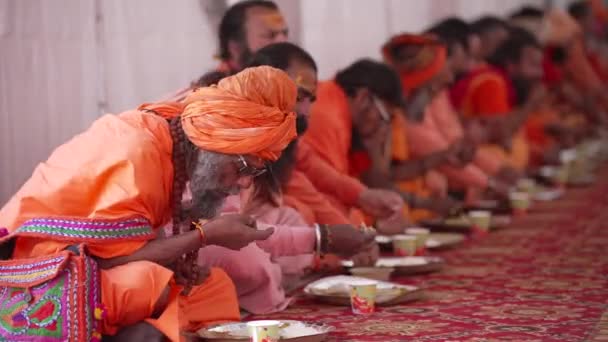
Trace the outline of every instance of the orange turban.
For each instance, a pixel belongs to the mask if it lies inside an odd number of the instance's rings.
[[[401,78],[403,88],[406,93],[422,86],[440,72],[446,63],[447,53],[445,46],[432,36],[426,35],[418,35],[405,33],[392,37],[382,48],[382,53],[386,62],[397,68]],[[413,47],[413,53],[408,56],[397,56],[397,50],[405,47]]]
[[[565,11],[558,9],[552,9],[549,13],[545,14],[543,21],[543,25],[539,34],[541,40],[544,44],[559,45],[563,46],[563,45],[572,43],[572,40],[582,33],[580,26],[576,20]]]
[[[282,151],[296,136],[294,107],[296,102],[297,92],[296,86],[286,73],[278,69],[266,66],[246,69],[235,75],[223,79],[215,86],[199,88],[188,95],[182,103],[165,103],[142,105],[139,109],[147,109],[169,118],[181,115],[182,126],[188,139],[201,149],[228,154],[254,155],[266,160],[274,161],[278,159]]]

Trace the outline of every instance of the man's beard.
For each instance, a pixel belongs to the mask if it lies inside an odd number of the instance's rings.
[[[246,43],[245,42],[242,46],[242,51],[240,55],[239,61],[239,68],[242,69],[246,67],[248,65],[254,54],[254,52],[248,47]],[[237,72],[241,70],[239,70],[234,70],[234,72]]]
[[[193,188],[192,190],[193,194],[191,205],[189,208],[190,217],[195,220],[202,219],[211,219],[218,215],[218,212],[222,206],[227,195],[218,191],[206,190],[198,191]]]
[[[206,153],[206,155],[200,154],[197,155],[198,162],[190,177],[190,188],[192,195],[191,203],[188,207],[188,212],[191,219],[211,219],[217,215],[223,204],[226,197],[241,193],[238,184],[228,188],[222,187],[221,176],[218,166],[222,161],[223,155]]]
[[[520,77],[512,77],[512,84],[514,88],[515,92],[517,106],[520,106],[526,102],[532,88],[533,82],[528,79]]]
[[[306,131],[308,127],[308,119],[305,115],[299,114],[298,114],[296,118],[296,127],[297,135],[299,136],[303,135]]]

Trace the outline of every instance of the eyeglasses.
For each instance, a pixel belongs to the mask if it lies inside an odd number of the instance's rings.
[[[375,106],[380,114],[381,118],[386,122],[390,122],[391,120],[391,116],[388,111],[385,104],[377,97],[372,95],[372,99]]]
[[[267,172],[268,170],[267,165],[262,168],[257,168],[252,166],[248,164],[244,157],[242,155],[238,155],[238,160],[240,164],[239,169],[239,174],[243,176],[248,176],[257,177]]]

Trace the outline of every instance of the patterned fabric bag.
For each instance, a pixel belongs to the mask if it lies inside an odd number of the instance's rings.
[[[84,342],[101,340],[100,327],[105,311],[101,303],[100,276],[96,261],[86,253],[86,244],[91,242],[100,243],[112,243],[116,241],[150,240],[155,236],[149,221],[142,218],[132,218],[120,220],[106,220],[40,218],[27,221],[10,235],[5,228],[0,229],[0,342],[5,341]],[[41,257],[22,259],[12,259],[16,237],[29,237],[68,242],[71,246],[58,253]]]
[[[72,248],[53,255],[37,258],[0,261],[0,341],[100,341],[99,325],[101,317],[99,282],[99,275],[96,262],[85,254],[84,248],[80,245],[75,254]]]

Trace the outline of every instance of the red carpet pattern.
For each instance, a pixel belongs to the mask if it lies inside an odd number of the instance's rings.
[[[271,315],[250,317],[249,320],[267,318],[294,319],[325,323],[336,327],[331,338],[336,341],[489,341],[499,340],[522,341],[608,341],[608,181],[588,188],[569,190],[562,200],[537,204],[527,216],[514,220],[511,225],[480,240],[469,242],[452,250],[438,253],[448,261],[441,272],[420,276],[394,279],[399,283],[416,285],[426,289],[427,298],[418,302],[383,308],[371,316],[354,316],[349,308],[324,305],[303,298],[285,312]]]

